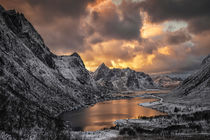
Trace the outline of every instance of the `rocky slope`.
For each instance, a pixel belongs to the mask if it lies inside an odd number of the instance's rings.
[[[199,70],[184,80],[182,84],[178,87],[170,94],[167,96],[168,100],[173,100],[174,98],[178,98],[178,102],[184,102],[195,105],[195,104],[200,105],[210,105],[210,83],[210,58],[208,55],[203,61]]]
[[[108,88],[109,89],[120,91],[121,90],[141,90],[146,89],[155,88],[153,82],[153,81],[150,76],[142,72],[137,72],[128,68],[126,69],[109,69],[104,63],[102,64],[101,64],[93,74],[94,79],[98,82],[97,83]]]
[[[6,137],[12,137],[18,139],[22,138],[25,139],[50,139],[54,139],[58,138],[58,131],[60,131],[61,121],[56,118],[61,112],[96,102],[97,99],[102,97],[104,92],[99,91],[94,80],[86,69],[79,55],[75,53],[70,56],[57,56],[50,52],[50,50],[45,45],[43,40],[30,23],[26,19],[23,14],[18,13],[13,10],[6,11],[1,5],[0,7],[0,135],[4,135]]]

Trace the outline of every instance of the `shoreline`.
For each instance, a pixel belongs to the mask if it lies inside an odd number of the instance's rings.
[[[145,98],[149,97],[155,98],[160,100],[157,101],[144,103],[140,103],[139,105],[145,107],[146,107],[157,110],[158,111],[167,113],[168,115],[164,116],[152,117],[144,117],[139,119],[121,120],[115,121],[115,123],[119,128],[120,130],[127,129],[136,133],[137,133],[137,135],[141,134],[150,135],[160,135],[175,136],[179,135],[183,136],[187,136],[195,134],[199,136],[199,135],[210,136],[210,111],[209,107],[204,107],[206,106],[201,107],[193,106],[192,105],[188,106],[187,104],[171,103],[164,101],[164,97],[161,97],[151,94],[149,95],[144,95]]]
[[[167,115],[163,115],[154,117],[143,117],[139,119],[129,119],[117,120],[114,122],[116,126],[113,128],[108,128],[104,130],[90,131],[72,131],[71,133],[74,135],[81,135],[82,138],[97,139],[111,139],[127,137],[134,137],[138,138],[140,136],[149,136],[153,138],[158,136],[160,137],[164,136],[175,137],[186,138],[194,136],[199,138],[204,137],[210,138],[210,111],[208,107],[207,108],[203,107],[197,108],[191,106],[191,108],[185,104],[177,104],[166,102],[162,96],[160,97],[153,94],[148,94],[146,93],[139,96],[130,97],[132,98],[137,97],[158,99],[158,101],[142,103],[140,103],[137,105],[149,108],[154,109],[161,112],[167,113]]]

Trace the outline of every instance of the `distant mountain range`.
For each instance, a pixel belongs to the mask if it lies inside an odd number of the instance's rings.
[[[169,88],[171,89],[177,87],[183,80],[181,78],[171,77],[167,75],[159,75],[157,76],[153,76],[152,79],[153,79],[156,86],[160,88]]]
[[[123,91],[124,90],[142,90],[155,88],[152,78],[149,75],[142,72],[137,72],[129,68],[123,69],[119,69],[113,68],[115,69],[109,69],[103,62],[92,75],[96,82],[102,86],[104,86],[111,90]]]

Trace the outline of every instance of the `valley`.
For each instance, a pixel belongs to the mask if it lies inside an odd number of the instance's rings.
[[[191,139],[189,138],[209,139],[210,131],[210,56],[205,57],[200,64],[199,68],[191,72],[185,72],[177,74],[172,73],[156,75],[151,75],[128,68],[109,68],[104,62],[93,72],[87,70],[82,58],[77,52],[70,55],[55,55],[45,44],[44,40],[22,13],[12,10],[7,10],[0,6],[0,139],[14,140],[41,140],[50,139],[54,140],[85,139],[129,139],[148,138],[153,139],[167,137],[172,140],[182,138]]]

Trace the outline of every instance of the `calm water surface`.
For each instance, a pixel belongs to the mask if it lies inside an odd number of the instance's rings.
[[[121,119],[137,119],[138,117],[145,116],[149,117],[150,116],[165,115],[165,114],[155,110],[148,108],[142,107],[138,105],[139,103],[150,102],[157,100],[155,99],[144,99],[140,97],[134,97],[136,98],[126,99],[116,100],[106,101],[98,103],[93,106],[86,108],[82,110],[69,112],[63,114],[62,117],[65,120],[70,121],[74,130],[93,131],[100,130],[104,128],[108,128],[112,126],[114,126],[114,121]],[[135,92],[134,95],[142,94],[142,92]],[[157,93],[161,93],[159,90]],[[162,92],[165,93],[165,91]]]

